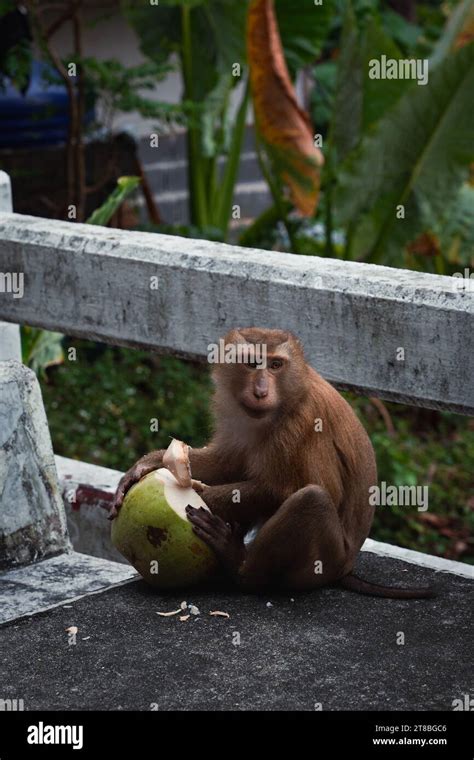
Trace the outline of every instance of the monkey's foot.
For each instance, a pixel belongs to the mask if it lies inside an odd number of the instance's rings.
[[[187,516],[193,526],[193,530],[216,554],[219,560],[227,572],[237,579],[238,571],[244,560],[246,551],[244,546],[242,533],[237,526],[232,526],[217,515],[202,508],[197,509],[189,505],[185,508]]]

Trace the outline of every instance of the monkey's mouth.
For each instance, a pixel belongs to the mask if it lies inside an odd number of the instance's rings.
[[[250,406],[243,402],[242,401],[241,405],[245,412],[251,417],[257,419],[261,419],[270,414],[273,410],[273,408],[268,406],[267,407],[263,407]]]

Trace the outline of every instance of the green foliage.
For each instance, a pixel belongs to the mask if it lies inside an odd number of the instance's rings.
[[[176,2],[168,0],[151,10],[148,1],[134,2],[123,0],[122,6],[127,17],[139,36],[142,50],[147,57],[157,63],[167,62],[172,53],[178,54],[183,85],[184,99],[194,104],[194,111],[188,123],[188,163],[191,223],[198,228],[217,227],[226,235],[229,224],[245,123],[248,93],[244,92],[237,114],[232,119],[230,107],[230,94],[240,79],[233,70],[234,64],[240,64],[242,73],[245,68],[245,30],[247,0],[236,3],[232,0],[197,0],[189,2]],[[217,163],[220,156],[229,156],[223,174],[219,175]]]
[[[474,24],[474,9],[473,0],[461,0],[456,6],[451,14],[444,33],[438,40],[430,62],[432,66],[437,65],[451,53],[454,47],[456,39],[461,32],[465,23],[470,19]]]
[[[314,0],[298,0],[298,6],[296,11],[294,0],[275,0],[275,7],[279,29],[286,58],[290,72],[294,76],[298,70],[311,64],[320,57],[328,34],[333,15],[333,10],[330,3],[326,2],[318,6],[314,5]]]
[[[135,229],[142,231],[194,239],[203,239],[218,242],[223,242],[223,236],[222,231],[218,228],[209,226],[202,228],[189,224],[164,224],[155,225],[151,223],[140,225]]]
[[[96,225],[100,225],[105,226],[127,197],[137,188],[140,183],[140,178],[132,176],[124,176],[117,179],[117,186],[102,205],[91,214],[86,223]]]
[[[43,395],[55,451],[68,457],[125,470],[143,454],[153,449],[167,447],[171,437],[179,437],[194,446],[204,445],[210,434],[210,421],[208,407],[210,380],[205,366],[185,362],[169,357],[159,357],[147,351],[117,348],[70,339],[66,339],[66,347],[75,346],[77,353],[77,361],[67,361],[48,373],[49,382],[42,386]],[[159,432],[149,430],[152,418],[159,420]]]
[[[198,0],[194,2],[174,2],[167,0],[151,11],[149,3],[144,0],[139,3],[124,2],[123,6],[127,16],[139,36],[142,50],[149,59],[158,63],[169,60],[169,56],[174,52],[178,52],[181,63],[181,70],[186,91],[185,95],[196,105],[201,104],[201,110],[197,109],[196,117],[205,156],[209,157],[217,154],[222,147],[229,144],[230,125],[226,121],[224,113],[229,92],[238,81],[238,77],[231,76],[233,63],[245,63],[244,29],[247,1],[236,4],[228,0]],[[151,22],[150,12],[154,16]]]
[[[434,231],[438,235],[447,265],[445,274],[452,274],[454,270],[458,271],[460,266],[474,267],[474,187],[466,183],[462,186],[452,202],[447,207],[444,213],[434,227]]]
[[[99,60],[90,56],[80,60],[86,79],[88,89],[100,100],[102,111],[102,123],[108,128],[112,128],[113,120],[117,113],[137,112],[145,118],[154,119],[159,127],[185,123],[188,113],[192,113],[192,105],[187,103],[177,105],[160,101],[153,97],[145,97],[144,92],[152,92],[158,83],[164,79],[175,68],[171,64],[149,61],[133,66],[125,66],[116,59]]]
[[[54,365],[60,364],[64,360],[64,356],[62,344],[63,340],[63,335],[59,333],[47,331],[28,326],[21,326],[22,358],[23,363],[28,366],[37,374],[46,380],[46,369]]]
[[[360,149],[339,174],[339,186],[335,201],[340,221],[346,223],[355,218],[359,220],[349,253],[353,257],[376,262],[395,263],[405,245],[432,224],[456,195],[463,180],[467,179],[470,164],[474,159],[474,143],[471,105],[474,88],[474,43],[443,61],[432,74],[428,85],[421,87],[413,85],[394,107],[365,138]],[[395,212],[401,204],[406,208],[406,215],[401,223]]]
[[[434,412],[391,404],[386,405],[394,421],[395,435],[390,435],[367,400],[354,398],[349,395],[349,399],[356,408],[370,434],[377,458],[379,481],[398,486],[428,486],[429,507],[425,513],[406,507],[376,507],[371,538],[474,564],[474,505],[472,487],[472,473],[474,465],[474,426],[471,419],[451,414]]]
[[[0,92],[4,90],[6,85],[6,79],[10,80],[19,91],[25,91],[29,85],[32,58],[30,44],[26,41],[21,41],[5,52],[0,52]]]
[[[18,90],[24,92],[29,85],[32,58],[30,41],[27,39],[19,39],[17,41],[10,40],[10,44],[0,51],[0,93],[5,90],[6,80],[10,80]],[[10,13],[16,10],[17,4],[14,0],[0,0],[0,19]]]
[[[472,17],[472,2],[417,2],[417,23],[410,23],[381,0],[336,0],[320,27],[321,36],[311,52],[321,58],[313,70],[316,84],[312,98],[315,131],[323,133],[325,161],[322,179],[320,203],[313,228],[286,220],[281,212],[278,219],[272,209],[253,224],[250,233],[241,237],[242,244],[281,246],[299,253],[335,256],[448,273],[469,260],[471,210],[469,190],[462,190],[474,157],[474,132],[471,114],[474,85],[474,42],[454,52],[456,38]],[[371,78],[368,73],[375,59],[425,59],[431,55],[428,85],[419,85],[410,78]],[[306,38],[309,52],[315,29],[309,25],[310,14],[321,11],[308,5],[305,14],[292,14],[289,3],[284,2],[289,24],[297,24],[296,16],[305,19],[297,39]],[[309,62],[299,59],[285,45],[285,53],[292,70]],[[277,191],[268,170],[265,175],[275,200]],[[425,237],[433,242],[432,250],[417,243]],[[285,26],[279,19],[283,43]],[[288,234],[280,234],[282,220]]]

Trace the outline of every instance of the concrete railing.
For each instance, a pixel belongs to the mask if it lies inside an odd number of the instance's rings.
[[[38,385],[33,373],[11,359],[20,359],[19,324],[29,324],[75,336],[191,357],[205,357],[211,344],[233,326],[256,325],[293,330],[304,342],[309,361],[335,385],[402,402],[471,414],[474,410],[474,293],[455,289],[453,279],[361,264],[247,249],[154,234],[136,233],[12,214],[9,178],[0,171],[0,321],[0,366],[4,372],[0,382],[0,456],[6,488],[0,488],[0,565],[14,568],[0,575],[0,623],[133,579],[134,569],[111,560],[121,559],[111,545],[106,514],[121,473],[56,456],[56,467]],[[367,540],[363,550],[471,578],[470,566]],[[75,552],[70,551],[65,519]]]
[[[205,241],[138,232],[130,232],[8,213],[9,180],[2,172],[0,192],[0,321],[38,326],[76,336],[127,346],[139,346],[187,357],[205,357],[208,344],[217,340],[231,327],[254,325],[288,329],[300,336],[311,363],[334,385],[395,401],[470,414],[474,412],[474,290],[460,290],[455,278],[336,260],[240,248]],[[21,298],[1,289],[9,272],[23,277]]]

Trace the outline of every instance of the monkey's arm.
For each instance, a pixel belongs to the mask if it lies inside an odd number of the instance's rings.
[[[221,484],[230,481],[240,475],[238,463],[218,452],[214,446],[210,445],[200,449],[190,449],[189,454],[192,475],[193,479],[200,481],[207,485]],[[154,470],[163,466],[163,457],[167,450],[163,449],[150,452],[138,460],[125,474],[120,481],[114,499],[110,513],[109,519],[113,519],[122,505],[125,495],[130,488],[143,477]]]
[[[216,446],[211,443],[207,446],[200,449],[189,449],[189,455],[192,477],[200,481],[209,486],[215,486],[231,482],[242,477],[242,469],[241,464],[232,457],[228,456],[225,452],[221,452]]]
[[[126,494],[133,484],[137,482],[143,477],[154,470],[161,467],[164,454],[166,450],[162,449],[151,452],[142,457],[124,474],[119,483],[109,515],[111,521],[117,514],[122,504]]]

